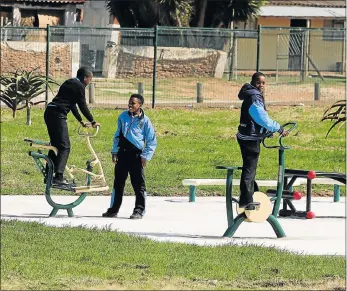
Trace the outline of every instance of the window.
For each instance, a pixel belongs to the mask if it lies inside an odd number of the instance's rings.
[[[326,20],[324,21],[323,40],[330,41],[343,41],[344,39],[344,29],[343,31],[344,25],[344,21],[342,20]]]

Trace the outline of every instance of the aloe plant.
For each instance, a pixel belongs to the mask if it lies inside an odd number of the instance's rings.
[[[346,120],[346,100],[340,100],[336,102],[325,111],[321,120],[321,121],[328,120],[334,121],[334,122],[327,132],[326,137],[328,136],[331,131],[336,125],[340,124],[339,128],[345,124]]]
[[[46,83],[50,89],[49,84],[59,84],[49,77],[46,81],[46,76],[37,73],[38,68],[27,71],[22,69],[15,70],[15,72],[8,75],[7,76],[3,75],[0,76],[0,100],[13,111],[13,118],[15,118],[17,110],[20,110],[26,108],[27,110],[27,125],[31,125],[31,113],[30,109],[33,106],[46,101],[33,102],[33,99],[37,97],[46,91]]]

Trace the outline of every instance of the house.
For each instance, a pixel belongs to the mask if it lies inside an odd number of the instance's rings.
[[[60,25],[68,26],[82,21],[83,15],[83,7],[86,0],[2,0],[0,5],[1,17],[1,26],[9,25],[10,26],[26,26],[42,28],[46,27],[48,24],[53,26]]]
[[[117,39],[117,32],[104,30],[92,29],[78,29],[85,26],[98,28],[113,27],[120,27],[116,24],[113,24],[114,20],[106,9],[104,1],[76,0],[1,0],[0,9],[0,23],[2,27],[7,26],[12,27],[11,29],[1,30],[1,41],[22,41],[34,43],[41,42],[41,44],[35,44],[36,47],[45,47],[44,44],[47,40],[45,28],[49,25],[53,27],[50,31],[49,41],[55,45],[59,43],[71,44],[72,50],[79,55],[79,66],[86,66],[91,68],[96,74],[102,72],[102,67],[105,47],[110,40]],[[13,27],[34,27],[39,29],[15,29]],[[75,48],[78,43],[78,49]]]
[[[306,65],[306,70],[315,70],[314,66],[321,71],[332,71],[345,72],[345,45],[344,29],[346,26],[346,1],[330,1],[318,0],[314,1],[306,0],[270,0],[267,4],[260,8],[260,12],[256,19],[250,20],[244,23],[236,23],[234,28],[243,29],[257,29],[258,25],[262,26],[261,43],[261,59],[260,68],[263,70],[291,70],[295,71],[302,70]],[[256,56],[249,58],[249,54],[242,53],[248,57],[239,57],[238,68],[245,69],[254,66]],[[239,51],[250,50],[249,41],[242,40],[239,45]]]

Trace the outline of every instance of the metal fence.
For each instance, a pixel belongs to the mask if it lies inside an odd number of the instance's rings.
[[[201,28],[157,27],[149,29],[69,27],[48,26],[47,29],[23,27],[5,27],[1,29],[1,74],[6,74],[19,69],[39,68],[41,72],[61,83],[67,78],[74,77],[80,65],[88,67],[94,72],[94,79],[87,92],[87,99],[96,106],[110,107],[123,106],[127,103],[130,94],[139,92],[144,95],[147,106],[178,106],[207,105],[220,106],[238,104],[238,92],[243,83],[250,81],[250,76],[257,70],[263,71],[267,77],[266,98],[269,103],[313,103],[319,100],[330,102],[345,98],[346,64],[346,39],[344,30],[329,29],[277,28],[260,28],[256,30],[240,30]],[[52,91],[39,98],[51,100],[59,87],[54,87]]]

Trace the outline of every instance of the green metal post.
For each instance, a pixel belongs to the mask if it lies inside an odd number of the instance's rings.
[[[152,90],[153,88],[152,97],[152,108],[156,107],[155,106],[155,102],[156,86],[156,72],[157,58],[157,54],[158,36],[158,25],[155,26],[154,37],[154,57],[153,74],[153,81]]]
[[[189,202],[195,202],[196,190],[196,186],[192,185],[190,185],[189,188]]]
[[[232,189],[233,171],[235,170],[231,169],[227,169],[227,173],[226,190],[226,205],[227,215],[228,227],[230,227],[232,226],[234,222],[232,204]]]
[[[45,106],[47,106],[48,102],[48,88],[49,70],[49,60],[50,48],[49,50],[50,42],[50,26],[51,25],[47,24],[46,37],[46,85],[45,102]]]
[[[282,227],[279,223],[277,219],[274,215],[271,214],[268,218],[267,220],[272,227],[275,232],[277,237],[279,238],[286,237],[285,233]]]
[[[261,25],[258,25],[258,29],[257,42],[257,60],[256,71],[259,72],[260,70],[260,53],[261,37]]]
[[[340,189],[339,185],[336,185],[335,183],[334,188],[334,202],[339,202],[340,198]]]
[[[77,198],[74,202],[67,204],[63,204],[55,203],[52,198],[51,195],[50,191],[52,186],[52,180],[54,168],[53,162],[51,160],[47,155],[40,153],[34,152],[30,152],[30,156],[32,156],[35,160],[38,159],[45,159],[48,165],[48,171],[46,174],[46,183],[45,196],[47,201],[53,208],[49,216],[54,217],[57,213],[59,209],[66,209],[70,218],[74,215],[73,214],[72,208],[73,208],[79,205],[86,197],[88,193],[86,192],[82,193],[80,197]]]
[[[233,222],[233,225],[228,227],[224,234],[223,233],[223,237],[229,237],[231,238],[233,236],[240,225],[247,217],[246,217],[245,213],[242,213],[238,215]]]
[[[281,202],[283,189],[284,185],[284,167],[285,169],[284,160],[284,150],[281,146],[281,148],[279,148],[279,163],[278,178],[277,183],[276,198],[272,213],[273,217],[277,217],[279,210]]]

